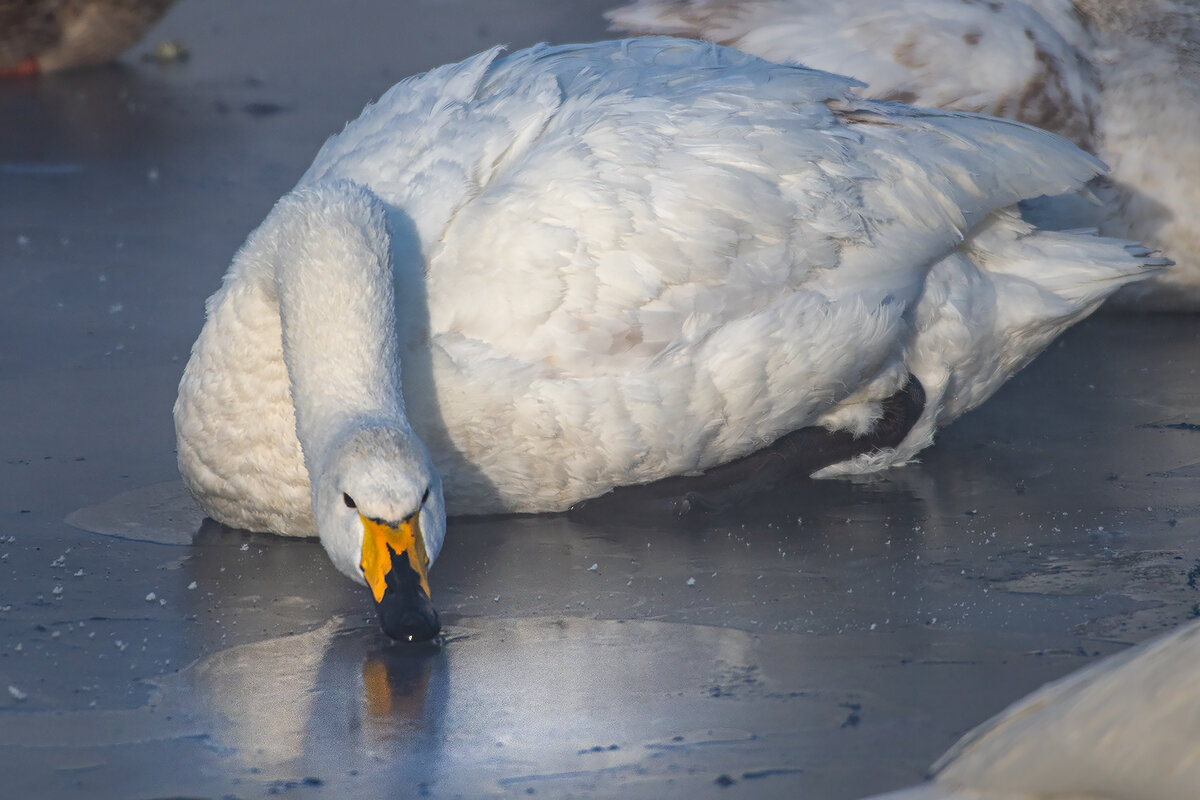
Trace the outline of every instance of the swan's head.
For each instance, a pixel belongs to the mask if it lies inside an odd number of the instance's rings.
[[[423,444],[411,433],[388,427],[358,429],[334,447],[313,485],[313,507],[321,540],[337,569],[371,590],[384,631],[400,641],[423,641],[438,635],[441,626],[431,600],[428,570],[442,549],[446,525],[441,481]]]

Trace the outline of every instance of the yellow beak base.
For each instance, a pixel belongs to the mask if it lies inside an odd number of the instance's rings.
[[[419,526],[414,517],[404,521],[395,529],[388,524],[360,516],[364,529],[362,564],[364,575],[377,603],[382,602],[386,585],[386,577],[393,569],[393,554],[406,555],[409,565],[419,577],[421,587],[427,596],[431,596],[428,578],[428,560]]]

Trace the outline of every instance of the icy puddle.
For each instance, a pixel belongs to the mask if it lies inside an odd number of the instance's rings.
[[[961,636],[927,641],[920,633],[826,637],[779,634],[760,636],[730,629],[670,623],[559,618],[450,620],[441,648],[396,645],[372,627],[337,617],[312,631],[224,649],[155,680],[150,702],[135,710],[24,714],[21,725],[4,728],[0,749],[25,761],[43,762],[63,787],[17,786],[18,796],[62,794],[71,786],[89,791],[88,797],[153,796],[241,797],[279,791],[334,797],[367,796],[388,787],[399,796],[586,795],[593,791],[660,797],[708,796],[739,783],[751,783],[755,797],[794,797],[800,788],[824,796],[854,796],[918,780],[929,759],[960,733],[1033,685],[1090,660],[1079,653],[1055,660],[1028,652],[1013,662],[1011,653],[1036,644],[1009,636]]]
[[[95,533],[136,541],[175,545],[191,545],[206,517],[181,481],[168,481],[124,492],[104,502],[77,510],[66,517],[65,522],[78,528]]]

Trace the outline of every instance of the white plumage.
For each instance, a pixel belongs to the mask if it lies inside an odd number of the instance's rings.
[[[627,33],[666,33],[715,41],[770,59],[853,76],[867,83],[863,96],[1014,118],[1059,133],[1097,155],[1111,167],[1111,178],[1093,187],[1100,204],[1073,203],[1053,208],[1044,221],[1068,227],[1098,226],[1103,234],[1138,240],[1164,252],[1178,263],[1156,280],[1134,285],[1117,295],[1118,302],[1148,309],[1200,309],[1200,74],[1200,3],[1192,0],[764,0],[637,0],[608,14],[616,28]]]
[[[982,401],[1062,330],[1088,313],[1120,285],[1153,273],[1157,262],[1138,246],[1084,234],[1040,231],[1021,221],[1012,206],[1022,199],[1077,190],[1101,169],[1097,161],[1058,137],[1016,123],[861,100],[847,78],[767,62],[717,46],[666,37],[563,47],[537,47],[502,58],[499,49],[403,81],[325,145],[297,186],[250,237],[207,307],[209,314],[181,382],[175,411],[181,473],[209,515],[232,526],[322,537],[339,567],[357,579],[361,530],[337,527],[343,492],[353,496],[364,516],[397,520],[423,503],[431,559],[441,546],[441,479],[451,513],[558,511],[619,486],[699,471],[739,458],[804,425],[867,431],[881,413],[879,403],[916,375],[929,397],[923,415],[900,447],[866,455],[830,471],[874,469],[905,461],[932,440],[933,429]]]
[[[934,765],[932,783],[880,796],[873,800],[1141,800],[1194,800],[1200,781],[1200,622],[1192,622],[1171,634],[1102,661],[1045,686],[1016,703],[967,734]]]

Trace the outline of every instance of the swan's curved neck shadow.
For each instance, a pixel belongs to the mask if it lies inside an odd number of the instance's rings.
[[[443,405],[434,366],[436,344],[431,325],[427,281],[428,260],[413,220],[403,210],[388,206],[388,219],[396,309],[396,323],[401,365],[401,381],[406,413],[416,433],[429,450],[445,482],[452,474],[454,486],[469,486],[477,498],[496,504],[499,495],[492,483],[455,444],[441,410]]]

